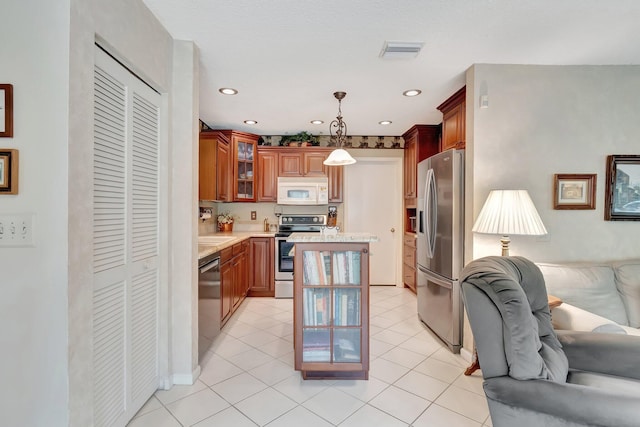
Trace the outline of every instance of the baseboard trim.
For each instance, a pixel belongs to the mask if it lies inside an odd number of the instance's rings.
[[[200,365],[198,365],[191,374],[174,374],[172,377],[173,385],[193,385],[201,373],[201,369]]]

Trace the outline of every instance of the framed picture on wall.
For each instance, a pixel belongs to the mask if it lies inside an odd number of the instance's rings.
[[[0,194],[18,194],[18,150],[14,149],[0,149]]]
[[[596,181],[596,174],[554,174],[554,202],[553,207],[557,210],[572,210],[595,209]]]
[[[10,84],[0,84],[0,137],[13,137],[13,86]]]
[[[611,155],[607,157],[607,170],[605,202],[605,220],[627,220],[636,221],[640,220],[640,155]]]

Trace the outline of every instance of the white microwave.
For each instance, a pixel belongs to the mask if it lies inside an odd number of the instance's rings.
[[[277,203],[285,205],[324,205],[328,204],[328,177],[278,177],[277,190]]]

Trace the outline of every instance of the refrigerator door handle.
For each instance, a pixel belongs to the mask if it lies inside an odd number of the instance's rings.
[[[428,271],[421,267],[419,267],[420,272],[427,276],[428,280],[442,287],[446,288],[450,290],[453,288],[453,283],[458,281],[451,280],[443,278],[435,274]]]
[[[425,190],[424,205],[423,209],[426,214],[426,223],[425,230],[427,246],[427,255],[429,258],[433,258],[435,249],[435,242],[437,222],[437,208],[435,175],[433,169],[427,170]]]

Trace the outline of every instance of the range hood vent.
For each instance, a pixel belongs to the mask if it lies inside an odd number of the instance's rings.
[[[420,42],[398,42],[386,41],[383,46],[380,56],[381,58],[390,59],[408,59],[417,57],[419,53],[424,45],[424,43]]]

